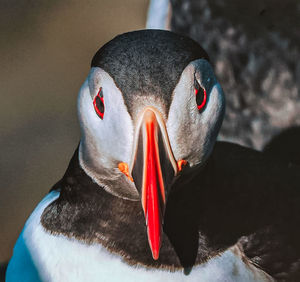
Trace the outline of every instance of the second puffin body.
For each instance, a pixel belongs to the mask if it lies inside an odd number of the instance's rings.
[[[120,35],[102,47],[93,58],[91,70],[79,93],[78,111],[82,134],[81,141],[64,176],[38,206],[28,220],[17,242],[7,272],[6,281],[271,281],[275,279],[297,279],[299,273],[300,245],[298,241],[299,209],[300,200],[298,167],[291,164],[277,162],[261,153],[232,144],[215,141],[222,122],[225,106],[224,94],[214,74],[206,52],[193,40],[167,31],[153,30],[143,30]]]

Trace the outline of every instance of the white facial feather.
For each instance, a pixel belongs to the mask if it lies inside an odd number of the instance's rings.
[[[113,194],[126,198],[137,200],[138,194],[134,184],[127,179],[118,169],[118,163],[123,162],[129,163],[133,144],[133,126],[131,118],[126,107],[121,93],[108,73],[99,68],[92,68],[89,75],[80,90],[78,100],[78,112],[82,136],[79,151],[79,157],[80,163],[84,170],[100,185]],[[93,100],[101,87],[104,99],[104,116],[103,121],[96,113],[93,104]]]
[[[79,154],[80,163],[84,170],[100,185],[113,194],[127,199],[138,200],[139,196],[134,184],[125,177],[118,169],[118,162],[124,162],[130,165],[132,155],[134,134],[137,117],[145,107],[153,106],[160,112],[165,120],[170,142],[174,156],[177,161],[183,159],[188,161],[191,166],[205,162],[212,149],[223,118],[225,104],[223,92],[215,77],[210,65],[204,58],[192,62],[185,68],[176,87],[173,92],[173,99],[168,113],[166,112],[163,101],[153,98],[150,92],[148,97],[137,96],[132,111],[132,119],[129,114],[121,92],[116,86],[110,75],[100,68],[92,68],[88,78],[80,90],[78,102],[78,110],[82,133]],[[196,102],[194,79],[207,91],[207,100],[204,110],[199,112]],[[96,113],[92,101],[102,87],[105,108],[103,121]]]
[[[87,82],[84,83],[83,88],[80,92],[79,97],[78,107],[81,126],[83,126],[82,135],[82,147],[89,148],[86,142],[93,143],[93,160],[97,162],[101,162],[107,167],[114,167],[116,160],[125,162],[129,162],[133,140],[133,127],[131,119],[123,100],[122,94],[121,93],[114,83],[113,79],[104,71],[99,68],[92,68],[88,78],[88,83],[89,87],[87,87]],[[100,88],[102,87],[105,108],[103,120],[97,115],[93,106],[93,100]],[[99,154],[99,158],[95,158],[95,154]]]
[[[200,59],[190,63],[183,72],[173,94],[173,100],[169,112],[167,124],[167,128],[174,155],[177,160],[185,159],[192,166],[205,161],[209,155],[212,149],[223,118],[225,103],[224,96],[221,88],[215,77],[212,69],[209,63],[205,59]],[[198,82],[207,92],[207,100],[206,105],[203,111],[199,112],[196,102],[194,80],[196,78]]]

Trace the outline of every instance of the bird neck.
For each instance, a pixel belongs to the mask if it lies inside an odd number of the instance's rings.
[[[60,195],[58,199],[49,205],[44,211],[41,218],[42,224],[49,232],[75,238],[88,244],[99,244],[103,246],[111,252],[121,256],[127,263],[144,265],[148,267],[165,268],[172,270],[182,267],[178,258],[174,250],[167,237],[163,236],[161,251],[159,260],[154,261],[149,247],[144,215],[140,201],[135,201],[127,200],[113,195],[109,193],[91,179],[80,166],[78,158],[78,150],[76,150],[67,170],[63,178],[51,189],[60,191]]]
[[[107,192],[90,178],[80,166],[78,159],[78,151],[76,151],[64,176],[52,189],[61,191],[59,198],[47,207],[42,216],[41,221],[44,227],[51,232],[75,238],[88,244],[98,243],[105,247],[112,252],[121,255],[125,261],[131,264],[139,264],[151,267],[160,267],[170,269],[186,267],[202,263],[233,245],[243,236],[250,236],[266,226],[274,225],[279,220],[283,221],[289,214],[289,210],[282,214],[278,208],[284,193],[294,188],[279,189],[284,184],[278,176],[283,167],[267,163],[272,168],[262,173],[265,163],[265,159],[260,153],[234,145],[230,146],[225,143],[217,143],[205,166],[200,166],[192,171],[184,172],[173,185],[167,202],[164,223],[164,233],[159,260],[154,261],[149,248],[143,210],[140,202],[127,200],[115,196]],[[264,238],[259,238],[259,242],[264,242]]]

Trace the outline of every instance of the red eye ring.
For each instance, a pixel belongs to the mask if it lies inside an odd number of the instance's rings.
[[[207,95],[206,90],[199,85],[198,90],[196,87],[195,89],[195,93],[197,105],[198,110],[202,110],[206,103],[207,97]],[[201,99],[199,103],[198,99],[199,101],[198,96],[199,94],[200,96],[200,92],[203,95],[202,102]]]
[[[104,115],[105,106],[104,105],[104,99],[102,89],[102,87],[101,87],[98,92],[93,101],[94,108],[98,116],[102,119],[103,119]]]

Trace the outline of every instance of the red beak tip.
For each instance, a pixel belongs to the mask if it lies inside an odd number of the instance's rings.
[[[152,251],[152,255],[154,260],[158,260],[159,256],[159,251]]]

